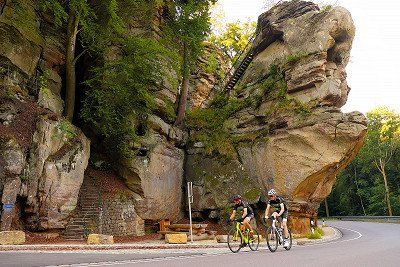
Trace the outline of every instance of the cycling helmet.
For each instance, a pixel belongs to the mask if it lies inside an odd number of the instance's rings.
[[[273,189],[272,189],[268,191],[268,196],[275,195],[276,195],[276,191]]]
[[[232,197],[232,201],[239,200],[240,198],[240,201],[242,197],[240,196],[242,195],[235,195]]]

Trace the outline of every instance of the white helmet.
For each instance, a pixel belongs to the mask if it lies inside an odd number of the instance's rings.
[[[276,195],[276,191],[273,189],[272,189],[268,191],[268,196],[275,195]]]

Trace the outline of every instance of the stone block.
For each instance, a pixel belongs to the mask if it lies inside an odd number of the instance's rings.
[[[16,245],[25,243],[25,233],[22,231],[3,231],[1,232],[0,233],[0,245]]]
[[[91,244],[95,245],[100,244],[114,244],[113,236],[109,235],[95,234],[89,234],[87,241],[87,244]]]
[[[173,244],[186,244],[188,240],[187,235],[183,233],[182,234],[178,233],[180,234],[167,234],[165,235],[165,239],[166,243]]]
[[[227,235],[217,235],[216,238],[217,242],[220,243],[227,243]]]

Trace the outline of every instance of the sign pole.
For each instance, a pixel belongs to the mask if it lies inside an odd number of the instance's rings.
[[[192,182],[188,182],[187,184],[188,192],[188,198],[189,212],[190,230],[189,229],[191,243],[193,243],[193,238],[192,223],[191,206],[191,205],[193,202],[193,193]]]

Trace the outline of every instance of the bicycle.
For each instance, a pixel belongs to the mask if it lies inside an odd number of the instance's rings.
[[[243,223],[237,220],[234,220],[235,224],[235,226],[229,231],[227,239],[228,246],[230,250],[234,253],[238,253],[241,248],[246,246],[247,244],[252,251],[256,251],[258,248],[260,240],[257,230],[253,229],[253,237],[249,237],[249,231],[247,228],[245,231],[241,231],[240,227]]]
[[[268,218],[273,221],[272,222],[272,226],[268,227],[266,235],[267,245],[269,249],[271,252],[275,252],[277,250],[278,244],[283,246],[283,228],[279,227],[276,227],[276,223],[277,219],[273,217]],[[287,249],[285,250],[290,250],[292,246],[292,237],[290,229],[288,229],[289,237],[289,246],[283,248]]]

